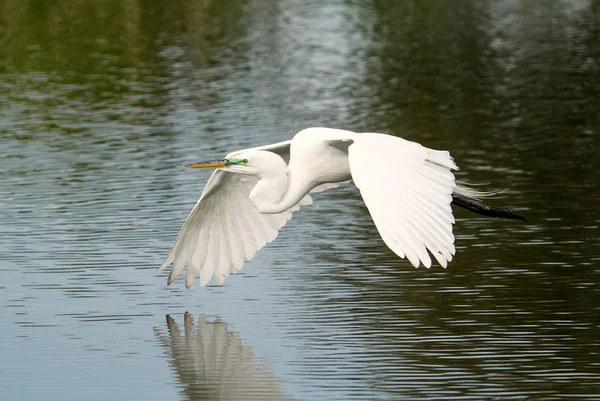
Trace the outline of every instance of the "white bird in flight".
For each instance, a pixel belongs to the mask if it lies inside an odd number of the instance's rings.
[[[197,163],[187,166],[191,168],[216,168],[205,187],[199,200],[189,215],[166,259],[157,271],[173,265],[167,284],[174,282],[187,264],[185,285],[188,289],[199,276],[201,286],[205,286],[213,276],[218,284],[222,284],[229,274],[239,271],[245,262],[251,260],[258,251],[277,237],[279,231],[300,207],[313,203],[309,193],[336,187],[342,182],[352,180],[358,189],[385,244],[401,258],[407,258],[416,268],[421,264],[429,268],[432,263],[430,253],[444,269],[455,253],[451,203],[486,216],[524,219],[509,209],[482,205],[477,201],[487,194],[458,184],[452,171],[458,169],[448,151],[433,150],[402,138],[376,133],[359,133],[338,129],[314,127],[299,131],[292,140],[233,152],[223,159]]]

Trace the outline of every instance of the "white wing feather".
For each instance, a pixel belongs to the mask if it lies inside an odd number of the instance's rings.
[[[441,266],[445,267],[455,253],[452,225],[454,221],[451,208],[452,194],[455,185],[454,174],[450,171],[457,168],[448,152],[428,149],[417,143],[386,135],[378,134],[365,133],[355,136],[353,144],[349,146],[349,165],[354,182],[359,189],[366,205],[382,238],[388,247],[403,259],[405,255],[416,268],[421,263],[427,267],[431,267],[431,259],[427,250],[434,256]]]
[[[253,176],[225,172],[218,170],[213,173],[204,190],[201,197],[189,215],[166,259],[157,271],[161,271],[172,263],[173,265],[168,282],[170,284],[177,279],[186,265],[188,268],[186,276],[186,287],[190,287],[198,276],[203,287],[214,277],[219,285],[231,274],[240,270],[245,262],[252,259],[257,251],[276,238],[279,231],[291,217],[293,211],[298,210],[300,205],[306,205],[313,202],[308,195],[295,207],[285,212],[273,215],[261,214],[249,198],[249,194],[259,179]]]
[[[244,262],[253,258],[257,251],[276,237],[280,228],[291,218],[291,212],[298,210],[301,205],[308,205],[312,203],[310,196],[306,196],[301,202],[289,211],[276,215],[261,215],[249,198],[249,194],[257,182],[257,178],[219,171],[214,171],[205,187],[199,200],[190,213],[167,257],[157,271],[161,271],[173,263],[173,267],[169,277],[168,284],[176,280],[187,264],[186,285],[189,289],[195,280],[196,276],[200,276],[200,285],[205,286],[213,275],[218,284],[222,284],[225,278],[241,269]],[[225,157],[234,157],[238,154],[252,149],[271,151],[281,156],[285,161],[289,161],[290,146],[291,140],[233,152]],[[269,227],[269,231],[261,230],[255,224],[265,225]]]

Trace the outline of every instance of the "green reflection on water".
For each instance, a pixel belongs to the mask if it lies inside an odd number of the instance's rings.
[[[404,335],[425,338],[447,335],[463,336],[482,348],[495,340],[517,341],[519,324],[533,327],[526,346],[510,345],[508,351],[538,351],[529,370],[560,369],[566,359],[576,373],[592,373],[597,366],[597,346],[593,335],[598,319],[599,212],[600,47],[598,1],[392,1],[308,3],[265,1],[3,1],[0,5],[0,118],[2,206],[3,259],[24,269],[85,275],[89,258],[112,263],[110,275],[118,273],[114,260],[127,256],[146,267],[155,265],[188,211],[183,197],[198,193],[203,178],[180,178],[178,168],[197,159],[197,153],[216,158],[235,148],[286,139],[300,128],[320,124],[396,134],[431,147],[450,150],[462,169],[458,178],[512,190],[499,202],[516,208],[529,217],[526,223],[474,219],[464,211],[457,211],[457,258],[447,271],[413,271],[393,256],[379,240],[356,192],[332,193],[322,200],[343,224],[328,228],[310,246],[315,255],[309,264],[322,263],[324,268],[308,278],[287,265],[276,279],[304,286],[306,327],[327,327],[331,316],[312,316],[315,309],[330,307],[342,312],[332,322],[355,327],[355,340],[373,352],[368,356],[385,362],[388,333],[397,340],[393,369],[408,355],[412,364],[464,369],[485,384],[489,366],[477,359],[462,360],[471,350],[448,343],[438,346],[401,342]],[[376,375],[390,366],[369,364],[365,367],[389,393],[402,390],[393,377]],[[544,385],[544,390],[569,393],[585,391],[565,379]],[[324,302],[336,285],[356,290]],[[502,366],[518,373],[522,363],[515,357]],[[262,251],[276,253],[292,245],[282,237],[279,248]],[[536,385],[515,381],[515,389],[525,391]],[[76,249],[84,260],[70,271]],[[105,288],[92,282],[85,291],[92,294]],[[557,354],[555,359],[539,357],[546,348]],[[507,350],[500,346],[487,349],[498,355]],[[376,331],[367,340],[360,336],[369,330]],[[131,246],[121,245],[123,238],[135,241]]]

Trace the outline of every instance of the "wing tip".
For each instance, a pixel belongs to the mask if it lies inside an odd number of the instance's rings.
[[[155,273],[158,273],[162,271],[171,264],[171,260],[170,262],[167,258],[155,271]]]

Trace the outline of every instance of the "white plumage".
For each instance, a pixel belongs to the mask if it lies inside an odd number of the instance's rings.
[[[354,183],[358,187],[379,232],[387,246],[402,258],[406,256],[416,268],[420,262],[427,267],[431,267],[431,260],[426,249],[428,249],[442,267],[446,267],[455,252],[452,228],[454,221],[451,208],[452,194],[455,184],[452,170],[457,169],[448,152],[431,150],[412,142],[382,134],[362,134],[349,149],[349,160]]]
[[[452,225],[454,221],[451,208],[452,194],[457,188],[452,170],[457,168],[448,152],[429,149],[417,143],[384,134],[362,133],[326,128],[310,128],[300,132],[290,141],[230,153],[224,160],[199,163],[188,167],[216,167],[199,200],[184,224],[176,241],[159,271],[173,263],[168,283],[173,283],[187,264],[186,287],[190,287],[198,276],[203,287],[213,276],[219,285],[232,273],[236,272],[264,246],[276,238],[278,232],[300,206],[312,203],[309,192],[336,187],[340,182],[352,179],[358,188],[380,234],[387,246],[402,258],[406,257],[416,268],[421,264],[429,268],[432,262],[429,253],[445,268],[455,253]]]

